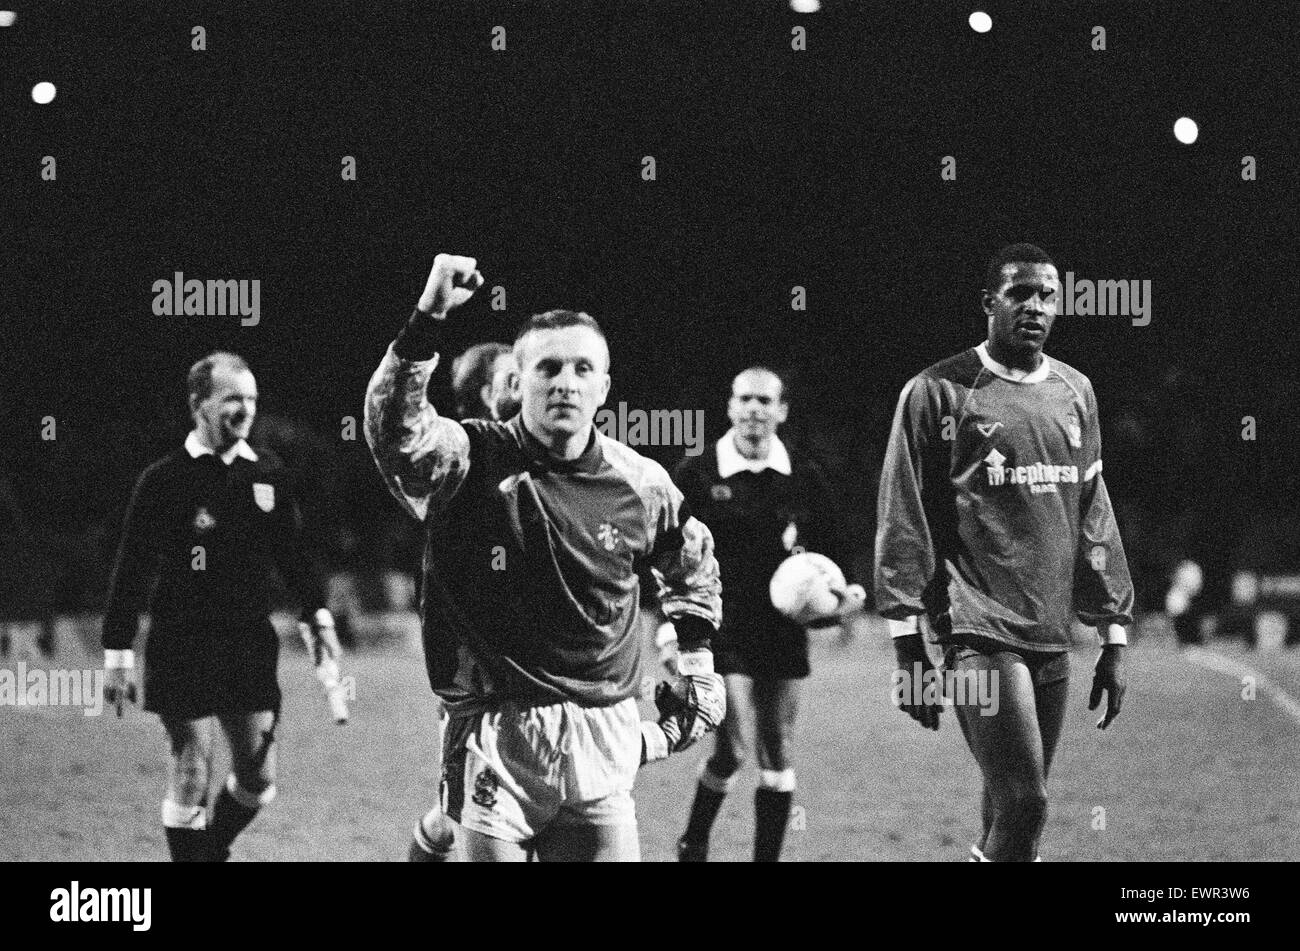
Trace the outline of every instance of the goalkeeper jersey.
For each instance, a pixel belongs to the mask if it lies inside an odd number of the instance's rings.
[[[898,619],[926,612],[943,638],[962,633],[979,634],[1020,649],[1058,651],[1072,647],[1072,614],[1088,625],[1131,624],[1133,589],[1121,540],[1104,482],[1096,402],[1089,379],[1068,365],[1045,356],[1036,371],[1019,377],[995,362],[983,344],[927,368],[904,386],[893,421],[879,491],[875,575],[876,608],[887,618]]]
[[[506,423],[440,418],[425,393],[438,359],[405,359],[400,337],[377,368],[368,388],[365,411],[366,437],[388,488],[401,505],[427,527],[422,610],[425,653],[431,684],[453,713],[485,709],[506,701],[535,706],[570,700],[584,706],[607,706],[637,695],[640,689],[639,586],[641,572],[654,576],[663,612],[675,621],[682,640],[705,646],[721,619],[721,582],[711,536],[660,465],[594,430],[583,455],[571,461],[555,460],[524,427],[521,413]]]

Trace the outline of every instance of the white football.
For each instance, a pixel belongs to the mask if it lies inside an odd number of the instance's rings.
[[[806,624],[827,618],[838,613],[847,595],[846,581],[840,568],[827,556],[811,552],[802,552],[789,557],[779,565],[770,582],[770,595],[773,606],[784,615],[797,623]]]

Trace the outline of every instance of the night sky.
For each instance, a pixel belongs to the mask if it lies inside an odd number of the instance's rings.
[[[1080,277],[1152,281],[1152,323],[1136,328],[1124,317],[1062,318],[1047,349],[1091,377],[1102,409],[1108,484],[1129,530],[1186,512],[1296,508],[1295,332],[1297,49],[1300,33],[1295,4],[1139,3],[846,4],[828,0],[818,15],[796,15],[780,2],[651,3],[312,3],[309,12],[217,13],[200,4],[17,5],[19,22],[0,33],[1,304],[4,316],[0,467],[34,527],[67,533],[118,520],[137,471],[184,438],[184,371],[206,351],[227,347],[245,355],[259,378],[263,412],[292,417],[331,441],[354,481],[349,511],[396,517],[361,442],[338,440],[342,416],[360,417],[365,382],[418,296],[435,252],[474,254],[489,285],[505,285],[509,310],[495,314],[482,294],[454,318],[465,343],[510,338],[522,317],[557,305],[587,310],[603,322],[614,350],[612,406],[704,409],[711,439],[722,433],[729,375],[751,362],[767,362],[793,375],[791,439],[834,456],[856,524],[867,524],[889,421],[901,384],[924,367],[983,338],[978,300],[985,259],[1003,243],[1031,239]],[[188,277],[261,280],[261,324],[242,328],[237,317],[154,316],[152,282],[180,270]],[[1201,127],[1195,145],[1178,144],[1171,125],[1185,114]],[[29,90],[40,79],[59,86],[53,104],[36,106]],[[965,20],[978,7],[993,15],[993,32],[976,35]],[[40,181],[41,156],[57,157],[57,182]],[[790,310],[791,286],[807,287],[808,310]],[[1242,415],[1258,418],[1258,440],[1241,441]],[[357,157],[357,182],[340,180],[342,156]],[[807,51],[791,50],[792,25],[807,27]],[[957,181],[940,180],[942,156],[956,157]],[[1257,159],[1258,181],[1241,180],[1242,156]],[[193,25],[205,26],[207,51],[191,51]],[[57,440],[41,440],[42,417],[57,418]],[[507,50],[491,50],[493,25],[505,26]],[[644,155],[655,156],[657,181],[641,180]],[[1106,51],[1091,50],[1094,25],[1106,27]],[[646,450],[667,463],[674,450]]]

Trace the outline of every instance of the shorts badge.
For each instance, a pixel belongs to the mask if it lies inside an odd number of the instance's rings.
[[[496,805],[499,785],[499,779],[491,768],[484,768],[475,779],[475,790],[471,800],[482,808],[491,809]]]
[[[275,508],[275,494],[273,485],[261,483],[253,483],[252,488],[253,488],[254,500],[257,505],[263,512],[270,513]]]
[[[200,533],[206,532],[212,529],[216,525],[216,520],[211,516],[206,507],[200,507],[193,522],[195,530]]]
[[[732,490],[730,486],[725,484],[716,484],[711,487],[711,496],[714,501],[724,502],[732,500]]]

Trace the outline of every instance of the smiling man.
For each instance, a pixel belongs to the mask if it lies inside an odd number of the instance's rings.
[[[984,678],[999,694],[996,705],[959,704],[955,707],[963,733],[983,773],[983,833],[970,852],[976,861],[1032,861],[1047,812],[1046,780],[1066,710],[1073,615],[1098,630],[1102,642],[1089,701],[1091,710],[1107,695],[1103,729],[1118,715],[1125,687],[1122,656],[1134,595],[1122,544],[1104,482],[1096,401],[1088,377],[1042,352],[1059,310],[1058,270],[1044,251],[1028,243],[1005,247],[989,262],[982,302],[988,325],[987,341],[918,373],[903,389],[894,419],[879,489],[875,579],[877,609],[890,621],[899,676],[913,678],[911,697],[923,697],[922,680],[931,666],[916,619],[924,613],[949,669],[967,680]],[[941,705],[905,702],[902,709],[928,729],[938,730]]]
[[[338,649],[317,566],[302,545],[299,514],[285,466],[269,452],[257,453],[246,442],[257,410],[258,385],[246,362],[234,354],[215,351],[193,365],[188,376],[189,408],[195,425],[182,447],[148,467],[138,480],[129,507],[113,575],[103,629],[106,674],[105,701],[119,705],[135,696],[133,644],[142,612],[152,615],[145,663],[144,708],[161,717],[169,739],[170,763],[162,819],[172,857],[177,861],[221,861],[228,857],[232,841],[276,794],[275,732],[282,698],[277,680],[279,640],[269,618],[273,593],[270,574],[277,569],[301,598],[303,614],[316,641]],[[224,730],[231,748],[232,770],[209,814],[209,783],[215,722]]]
[[[438,254],[417,308],[373,375],[366,397],[366,437],[392,495],[427,528],[422,616],[428,678],[445,706],[442,791],[447,815],[461,826],[464,854],[470,861],[638,860],[640,848],[631,790],[639,765],[683,749],[720,724],[726,710],[723,683],[713,669],[710,639],[721,617],[720,580],[711,537],[660,466],[597,431],[592,420],[610,389],[608,346],[599,324],[584,313],[556,309],[527,319],[514,342],[520,412],[507,422],[445,419],[426,400],[427,381],[437,365],[442,322],[483,283],[473,258]],[[639,571],[653,573],[663,612],[677,624],[682,646],[678,683],[658,694],[659,722],[640,722],[636,698],[640,684]]]

